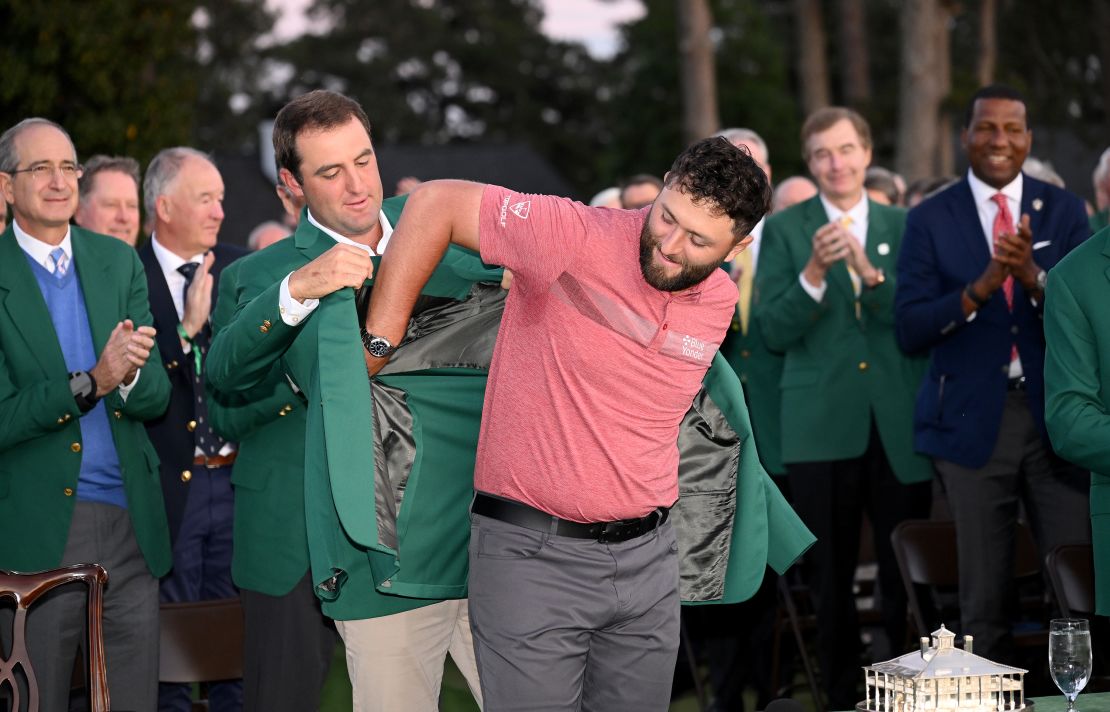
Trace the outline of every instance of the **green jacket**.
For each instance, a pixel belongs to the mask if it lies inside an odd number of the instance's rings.
[[[304,467],[306,412],[302,397],[295,394],[281,369],[277,365],[257,387],[245,393],[226,396],[209,389],[208,412],[215,430],[229,440],[238,442],[238,455],[232,470],[232,483],[235,487],[232,574],[236,586],[274,596],[286,595],[309,569],[309,559],[304,510]],[[229,322],[242,296],[242,280],[239,261],[223,269],[219,286],[220,294],[212,319],[213,332],[217,333]]]
[[[873,416],[886,454],[898,480],[904,483],[927,481],[932,475],[930,460],[913,452],[913,418],[915,399],[927,362],[923,355],[906,355],[898,347],[894,327],[894,301],[897,260],[905,221],[905,211],[870,202],[866,251],[872,265],[883,270],[886,281],[872,289],[863,289],[860,299],[861,315],[857,320],[853,287],[845,263],[836,263],[826,275],[827,287],[822,303],[815,302],[799,283],[799,276],[810,257],[814,232],[829,221],[818,196],[767,219],[753,296],[753,312],[769,348],[786,353],[781,380],[782,458],[785,463],[843,460],[861,456],[868,444]]]
[[[1093,234],[1110,225],[1110,206],[1096,213],[1090,217],[1090,226]]]
[[[23,250],[19,247],[10,224],[0,236],[0,530],[0,570],[37,571],[60,565],[72,517],[81,459],[80,412],[68,386],[68,373],[47,306]],[[161,576],[170,568],[171,550],[158,470],[159,462],[142,422],[161,414],[167,406],[170,386],[156,345],[126,401],[115,390],[103,399],[121,467],[129,511],[136,539],[152,575]],[[100,353],[117,322],[129,318],[138,326],[152,323],[143,268],[134,250],[116,239],[71,227],[73,258],[86,304],[95,352]]]
[[[216,337],[207,363],[209,383],[223,392],[250,389],[277,359],[309,398],[305,498],[313,576],[329,616],[362,617],[387,614],[420,604],[407,596],[435,599],[465,597],[469,505],[480,409],[503,298],[501,290],[474,282],[499,281],[499,272],[485,267],[472,253],[452,247],[423,291],[425,295],[452,299],[415,317],[404,342],[381,375],[367,380],[352,290],[343,290],[323,299],[315,312],[298,327],[287,327],[277,314],[278,284],[296,261],[263,256],[278,246],[244,260],[243,272],[258,282],[257,298],[241,304],[232,322]],[[687,417],[685,480],[674,521],[699,542],[683,557],[683,586],[689,600],[744,600],[757,589],[768,562],[782,571],[814,541],[759,465],[738,380],[721,357],[706,378],[706,388]],[[292,247],[281,255],[300,254],[302,265],[332,243],[303,220]]]
[[[762,463],[768,472],[774,475],[782,475],[786,473],[781,454],[782,426],[781,422],[779,385],[785,357],[780,353],[772,351],[767,347],[759,322],[750,318],[747,334],[741,331],[738,313],[721,347],[721,352],[737,374],[745,392],[747,405],[751,415],[755,438]]]
[[[1046,403],[1045,422],[1054,448],[1060,456],[1077,465],[1091,471],[1090,512],[1095,559],[1097,614],[1110,616],[1110,436],[1110,311],[1106,307],[1110,292],[1110,229],[1104,229],[1074,250],[1050,271],[1045,300],[1044,321],[1046,352],[1044,371]]]

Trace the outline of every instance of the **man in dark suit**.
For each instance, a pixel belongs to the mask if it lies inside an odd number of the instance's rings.
[[[78,205],[78,180],[82,173],[71,139],[60,126],[44,119],[27,119],[0,135],[0,195],[12,208],[12,222],[0,236],[0,570],[37,571],[69,564],[95,562],[105,566],[109,576],[102,612],[110,698],[113,710],[152,710],[156,700],[158,665],[158,578],[170,568],[170,551],[165,512],[155,470],[157,460],[141,422],[164,412],[169,396],[169,386],[154,339],[143,268],[133,250],[122,242],[68,225]],[[66,710],[75,656],[84,632],[84,590],[68,586],[47,594],[33,607],[28,620],[28,645],[38,682],[40,710]],[[7,624],[0,623],[0,636],[10,640],[10,612]]]
[[[871,160],[871,129],[859,113],[839,106],[814,111],[801,128],[806,163],[819,187],[819,195],[768,218],[756,278],[754,314],[769,348],[786,353],[780,385],[782,427],[781,454],[787,469],[794,506],[818,539],[806,566],[818,613],[819,658],[830,709],[850,709],[859,699],[859,626],[852,587],[858,556],[862,516],[865,511],[873,527],[884,626],[891,648],[900,649],[904,641],[906,600],[889,537],[896,524],[905,519],[928,515],[931,472],[927,459],[912,452],[912,402],[925,364],[922,359],[905,356],[898,347],[893,327],[894,269],[901,245],[905,212],[870,201],[864,188],[865,172]]]
[[[223,182],[217,169],[205,154],[190,148],[178,147],[162,150],[149,164],[143,185],[147,214],[153,217],[154,231],[149,242],[140,252],[149,285],[150,302],[164,364],[172,386],[169,406],[164,416],[146,424],[161,461],[161,477],[173,547],[173,571],[161,584],[162,600],[175,602],[234,597],[237,593],[231,578],[233,503],[230,469],[236,455],[236,444],[223,440],[212,430],[203,383],[203,361],[211,336],[209,316],[215,296],[214,283],[223,267],[244,253],[238,248],[216,244],[223,217]],[[241,707],[241,686],[237,683],[214,685],[209,696],[214,709],[233,710]],[[159,703],[162,710],[189,710],[189,685],[163,685]]]
[[[1053,455],[1044,431],[1044,368],[1045,344],[1042,318],[1047,271],[1090,235],[1082,200],[1070,193],[1024,175],[1020,169],[1033,141],[1022,96],[1006,86],[981,88],[972,98],[961,139],[971,167],[965,179],[920,204],[909,213],[898,271],[896,311],[899,341],[908,352],[931,352],[930,367],[917,398],[914,422],[916,450],[931,456],[948,496],[958,535],[961,621],[964,633],[975,635],[975,653],[1003,663],[1011,659],[1012,638],[1005,599],[1013,570],[1013,539],[1019,501],[1023,501],[1042,554],[1063,543],[1088,540],[1087,476]]]

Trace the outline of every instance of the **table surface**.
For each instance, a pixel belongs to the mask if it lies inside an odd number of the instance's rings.
[[[1075,707],[1077,712],[1110,712],[1110,692],[1100,692],[1098,693],[1081,693],[1076,700]],[[1066,698],[1061,694],[1054,696],[1029,698],[1035,703],[1035,712],[1064,712],[1067,708]]]

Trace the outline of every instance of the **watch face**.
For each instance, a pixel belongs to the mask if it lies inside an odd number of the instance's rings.
[[[394,349],[388,340],[382,337],[372,337],[369,342],[368,347],[368,352],[373,356],[377,358],[382,358],[391,354]]]

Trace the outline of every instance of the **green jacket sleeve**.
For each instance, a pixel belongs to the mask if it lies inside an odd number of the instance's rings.
[[[816,302],[802,287],[799,281],[800,268],[809,256],[793,255],[788,226],[778,221],[769,220],[764,230],[759,265],[755,279],[755,290],[753,296],[753,315],[759,322],[767,346],[774,351],[786,351],[804,336],[814,323],[822,317],[826,311],[824,304]]]
[[[1101,393],[1100,371],[1096,338],[1090,319],[1074,295],[1063,273],[1054,272],[1048,283],[1045,296],[1044,327],[1047,346],[1044,369],[1046,406],[1045,421],[1053,446],[1060,456],[1083,468],[1102,473],[1110,473],[1110,438],[1105,436],[1110,430],[1110,416]]]
[[[282,320],[279,309],[280,279],[247,301],[240,303],[234,316],[215,336],[205,365],[207,381],[215,391],[227,394],[245,392],[262,383],[300,331],[304,324],[289,326]]]

